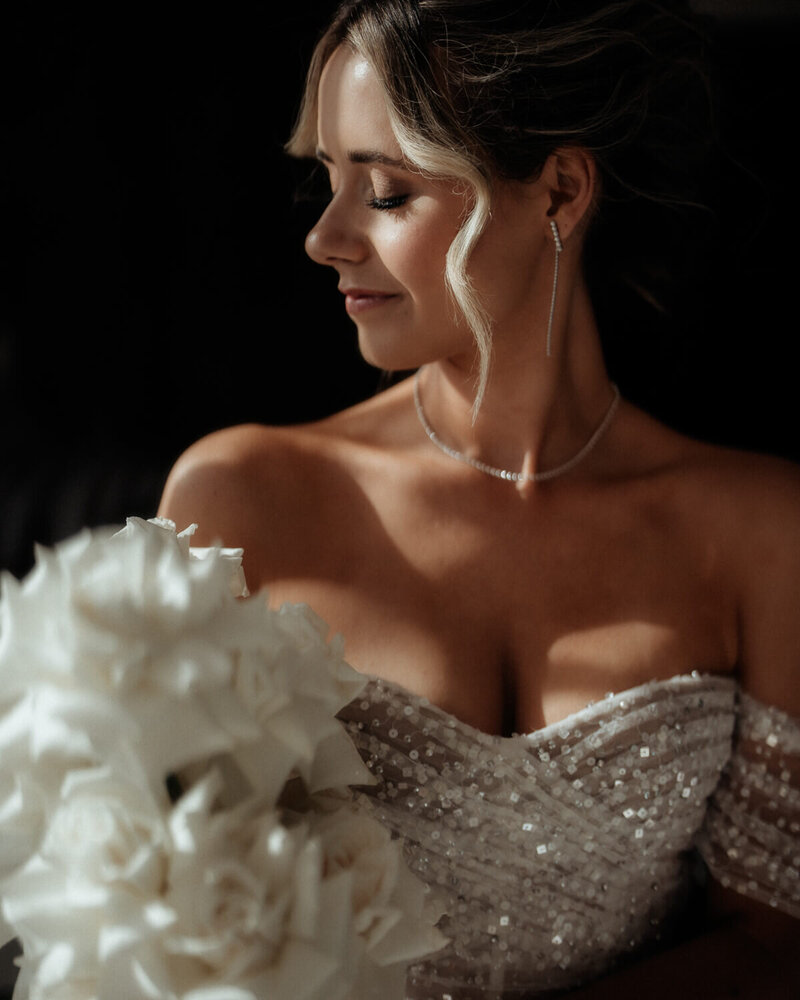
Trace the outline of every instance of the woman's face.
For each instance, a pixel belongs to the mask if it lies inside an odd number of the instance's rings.
[[[466,322],[457,312],[445,283],[445,257],[468,207],[468,195],[451,180],[425,177],[406,164],[391,127],[380,83],[367,61],[343,45],[330,58],[319,81],[318,156],[328,169],[333,198],[306,240],[306,250],[316,262],[332,266],[339,274],[339,288],[345,295],[345,307],[357,326],[361,351],[368,362],[387,369],[404,370],[447,357],[471,369],[475,355],[474,340]],[[478,292],[496,320],[513,311],[527,308],[520,300],[531,294],[530,261],[538,256],[529,228],[521,227],[516,202],[531,195],[508,191],[493,201],[493,217],[471,259],[469,271]]]

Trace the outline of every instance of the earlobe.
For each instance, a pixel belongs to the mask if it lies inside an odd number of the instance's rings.
[[[548,158],[546,169],[550,177],[550,203],[547,213],[549,219],[558,217],[558,225],[562,241],[566,242],[575,230],[584,228],[582,223],[588,222],[595,195],[597,173],[595,159],[588,151],[575,147],[556,151]]]

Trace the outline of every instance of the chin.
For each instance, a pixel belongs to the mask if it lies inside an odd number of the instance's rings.
[[[414,332],[408,328],[401,332],[378,331],[358,325],[358,348],[366,363],[378,369],[393,372],[402,372],[415,370],[425,365],[450,357],[473,356],[475,352],[475,345],[471,335],[467,336],[465,344],[460,336],[455,343],[438,341],[424,334]]]
[[[409,350],[410,345],[392,342],[393,338],[386,338],[370,334],[359,327],[358,334],[358,345],[361,355],[366,363],[375,368],[386,371],[404,371],[414,369],[425,363],[429,359],[421,358],[422,351]]]

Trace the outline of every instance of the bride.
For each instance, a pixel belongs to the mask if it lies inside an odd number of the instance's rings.
[[[446,952],[410,973],[408,995],[417,998],[529,997],[566,989],[583,998],[694,995],[760,997],[796,996],[800,845],[800,620],[794,607],[800,584],[800,475],[787,463],[690,441],[625,401],[609,379],[586,275],[586,247],[613,222],[614,196],[624,189],[646,198],[647,175],[624,175],[630,163],[642,166],[659,87],[674,79],[683,22],[655,3],[553,4],[498,0],[353,0],[343,5],[317,47],[290,152],[319,160],[330,178],[331,200],[306,241],[311,258],[334,269],[364,357],[379,368],[417,373],[372,399],[310,426],[232,428],[204,438],[179,459],[168,480],[159,514],[200,527],[198,542],[243,546],[249,589],[267,586],[273,603],[306,601],[345,639],[348,660],[371,678],[366,693],[344,717],[379,782],[369,803],[406,840],[410,862],[445,901]]]

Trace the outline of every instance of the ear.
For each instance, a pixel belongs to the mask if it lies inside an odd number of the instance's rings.
[[[562,242],[566,242],[572,234],[582,234],[589,222],[597,193],[598,181],[597,167],[593,156],[587,151],[579,147],[566,147],[556,151],[548,157],[541,175],[549,187],[550,204],[547,213],[548,218],[557,221]]]

